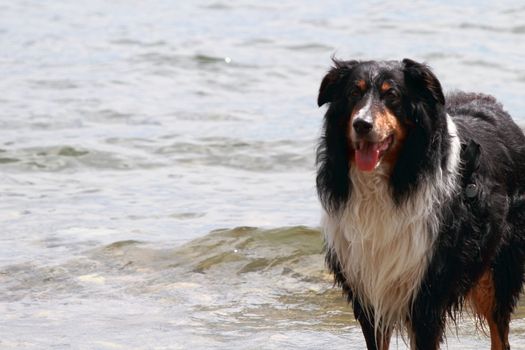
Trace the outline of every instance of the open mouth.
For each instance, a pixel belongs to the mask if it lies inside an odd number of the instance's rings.
[[[394,140],[394,136],[392,134],[379,142],[372,142],[364,140],[361,140],[355,143],[355,161],[357,166],[359,170],[364,171],[370,171],[374,170],[387,150],[390,148]]]

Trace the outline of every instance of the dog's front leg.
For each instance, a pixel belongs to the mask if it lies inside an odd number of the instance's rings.
[[[366,313],[360,303],[356,299],[352,303],[355,317],[360,324],[366,343],[368,350],[388,350],[392,333],[392,329],[388,329],[382,332],[376,329],[374,320],[370,313]]]
[[[441,300],[437,293],[433,293],[429,288],[418,296],[413,306],[411,315],[408,326],[409,335],[411,346],[411,350],[438,350],[443,337],[445,325],[446,315],[445,308],[437,301]]]

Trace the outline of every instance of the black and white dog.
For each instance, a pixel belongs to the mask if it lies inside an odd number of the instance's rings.
[[[510,349],[508,339],[510,316],[517,303],[525,278],[525,137],[522,131],[494,98],[487,95],[457,92],[445,97],[439,81],[427,66],[408,59],[402,61],[337,61],[322,81],[318,99],[319,106],[329,103],[317,156],[317,190],[325,212],[323,223],[327,249],[327,263],[352,304],[355,316],[362,328],[368,349],[387,350],[393,330],[407,331],[412,350],[437,350],[443,338],[446,319],[454,321],[466,305],[489,326],[492,350]]]

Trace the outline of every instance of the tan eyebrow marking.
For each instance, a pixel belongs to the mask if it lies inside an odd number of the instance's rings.
[[[383,82],[380,88],[381,93],[383,93],[387,91],[392,88],[392,85],[389,83],[385,81],[386,82]]]
[[[363,79],[359,79],[361,80],[358,80],[356,84],[361,91],[363,92],[365,91],[367,86],[365,80]]]

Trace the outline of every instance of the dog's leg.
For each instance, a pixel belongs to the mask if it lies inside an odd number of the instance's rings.
[[[427,321],[421,320],[414,322],[414,319],[411,323],[411,329],[410,333],[412,337],[410,340],[412,350],[438,350],[442,339],[443,330],[444,326],[444,322],[436,319],[432,319],[431,321]]]
[[[509,326],[511,315],[516,306],[525,281],[525,237],[520,237],[514,236],[510,243],[502,247],[494,263],[493,271],[494,304],[493,315],[494,321],[496,324],[499,336],[504,344],[503,349],[507,350],[511,348],[508,341]],[[524,235],[523,232],[516,232],[512,233]],[[521,226],[520,230],[524,230],[525,226]]]
[[[511,315],[516,306],[521,291],[525,282],[525,197],[516,197],[511,201],[507,218],[508,227],[503,234],[503,244],[499,249],[490,269],[483,274],[469,294],[470,299],[476,312],[487,321],[490,332],[492,350],[510,350],[508,338]]]
[[[511,315],[516,306],[525,281],[525,198],[522,196],[512,200],[507,219],[508,225],[508,234],[505,240],[506,242],[499,250],[498,254],[495,259],[492,270],[492,276],[494,292],[494,308],[492,315],[497,328],[499,338],[502,340],[504,350],[511,349],[508,340],[509,326]]]
[[[508,341],[508,337],[510,314],[504,316],[500,319],[497,314],[495,292],[495,285],[492,271],[487,270],[478,281],[476,285],[472,289],[468,296],[475,312],[486,321],[489,327],[491,342],[491,350],[505,350],[510,349]]]
[[[391,329],[387,329],[384,333],[377,331],[374,325],[374,319],[367,316],[362,307],[355,299],[353,302],[353,308],[355,317],[360,324],[366,343],[368,350],[388,350],[389,348],[392,331]]]
[[[390,329],[386,332],[387,334],[381,336],[381,339],[382,347],[379,349],[384,350],[388,350],[390,345],[390,342],[392,334],[392,330]]]
[[[445,308],[437,302],[444,299],[440,294],[438,285],[434,283],[434,288],[430,288],[428,285],[423,289],[416,299],[413,306],[411,316],[408,322],[408,331],[412,350],[437,350],[442,340],[445,324]]]

